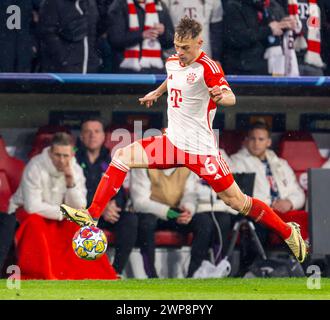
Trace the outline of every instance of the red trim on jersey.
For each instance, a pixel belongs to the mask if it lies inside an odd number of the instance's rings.
[[[214,101],[213,101],[210,97],[209,100],[207,112],[207,120],[209,129],[212,130],[209,119],[209,114],[211,110],[216,109],[217,106],[216,105]]]
[[[213,73],[220,73],[224,75],[223,68],[222,70],[221,66],[209,57],[207,56],[205,52],[202,52],[202,53],[198,59],[196,61],[204,66],[207,64],[210,69],[212,69]]]
[[[211,88],[212,87],[216,85],[220,86],[220,87],[224,85],[228,87],[230,90],[230,87],[224,76],[223,70],[222,69],[216,62],[211,59],[204,53],[204,54],[200,56],[201,57],[195,61],[199,63],[204,66],[204,79],[207,86]]]
[[[220,73],[224,75],[225,75],[225,74],[221,65],[217,63],[216,63],[219,69],[220,69]]]
[[[170,61],[178,61],[179,59],[177,55],[178,54],[173,54],[175,55],[171,55],[171,56],[167,58],[166,63]]]
[[[219,66],[212,60],[205,55],[205,56],[200,59],[200,61],[202,61],[206,63],[211,69],[214,74],[221,73]]]
[[[180,59],[178,58],[168,58],[166,62],[173,61],[177,61]]]
[[[206,54],[204,51],[202,51],[198,58],[197,58],[195,62],[198,62],[198,60],[207,55]]]
[[[216,147],[217,146],[217,142],[216,137],[211,127],[210,120],[210,111],[217,108],[216,104],[210,97],[209,100],[207,112],[207,119],[208,127],[210,131],[213,135],[214,139],[214,143]]]

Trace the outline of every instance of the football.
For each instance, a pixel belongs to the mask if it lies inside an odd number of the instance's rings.
[[[100,258],[106,251],[107,247],[107,239],[103,231],[97,227],[91,226],[86,226],[79,229],[75,234],[72,240],[72,246],[75,253],[78,257],[87,260],[96,260]]]

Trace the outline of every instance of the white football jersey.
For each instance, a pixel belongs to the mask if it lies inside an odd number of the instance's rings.
[[[204,41],[202,49],[210,56],[212,56],[211,48],[210,43],[210,33],[209,31],[211,23],[216,23],[222,21],[223,17],[223,13],[222,2],[219,0],[162,0],[166,5],[168,9],[174,26],[176,27],[181,19],[186,16],[197,21],[202,24],[203,30],[203,37]]]
[[[225,78],[221,68],[203,52],[202,52],[198,59],[189,66],[183,66],[180,62],[178,56],[174,55],[169,58],[166,63],[168,98],[167,97],[168,109],[167,113],[168,119],[168,127],[166,132],[169,140],[178,148],[188,153],[204,155],[213,155],[215,156],[219,154],[216,138],[212,129],[212,125],[216,110],[216,105],[210,97],[208,88],[211,88],[216,85],[223,89],[231,90]]]

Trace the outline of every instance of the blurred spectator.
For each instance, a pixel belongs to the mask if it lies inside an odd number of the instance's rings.
[[[108,33],[110,20],[108,15],[110,6],[114,0],[96,0],[100,17],[97,29],[98,29],[98,34],[99,36],[97,42],[97,50],[99,51],[102,61],[99,72],[102,73],[111,73],[113,67],[112,58],[113,60],[112,54],[112,50],[108,40]]]
[[[72,239],[74,234],[80,227],[67,221],[62,221],[63,217],[58,207],[64,200],[65,204],[86,207],[86,193],[85,180],[82,170],[75,160],[71,143],[71,137],[65,133],[57,133],[52,140],[51,146],[44,149],[42,153],[32,158],[25,168],[19,188],[10,200],[9,213],[15,212],[20,225],[16,233],[17,253],[17,263],[20,267],[23,279],[113,279],[117,276],[105,255],[92,265],[88,262],[78,258],[72,250]]]
[[[97,26],[99,19],[98,7],[95,0],[44,0],[40,9],[40,19],[39,23],[41,42],[42,70],[44,72],[81,73],[93,73],[98,72],[100,61],[96,51]]]
[[[326,64],[325,75],[330,75],[330,1],[326,0],[320,0],[319,3],[321,11],[321,23],[322,21],[321,36],[322,40],[321,45],[321,50],[322,58],[325,64]]]
[[[298,15],[298,7],[295,7],[294,10],[290,10],[290,15],[286,15],[286,10],[277,2],[274,0],[269,0],[265,2],[263,13],[264,18],[269,22],[278,21],[283,31],[283,34],[279,36],[268,36],[267,42],[267,46],[264,57],[267,59],[268,67],[268,73],[274,76],[299,76],[299,70],[297,56],[294,47],[294,39],[295,33],[299,33],[301,30],[301,24]]]
[[[268,40],[270,36],[281,36],[283,33],[283,27],[281,23],[277,21],[273,21],[269,22],[263,13],[265,5],[264,0],[232,0],[227,3],[227,10],[224,15],[224,37],[225,39],[223,65],[224,69],[227,74],[250,74],[263,75],[267,74],[267,63],[264,57],[265,49],[268,44]]]
[[[245,147],[231,157],[233,165],[233,171],[240,173],[256,173],[255,181],[254,185],[253,196],[265,202],[281,216],[285,215],[289,211],[302,209],[305,204],[305,193],[299,185],[292,169],[288,164],[286,160],[279,158],[273,151],[269,149],[272,143],[270,130],[264,122],[259,121],[251,125],[246,138]],[[259,224],[255,224],[257,234],[263,245],[267,245],[268,230]]]
[[[154,239],[156,230],[174,230],[183,234],[193,233],[193,240],[191,250],[191,257],[187,277],[192,277],[194,273],[199,267],[203,260],[207,260],[208,256],[208,251],[212,238],[213,226],[213,222],[209,215],[203,214],[195,214],[196,202],[196,175],[192,174],[187,168],[172,168],[163,170],[151,169],[133,169],[131,173],[131,180],[130,191],[134,210],[137,212],[139,221],[138,230],[138,243],[139,243],[146,273],[151,278],[158,277],[155,267],[155,241]]]
[[[86,178],[87,196],[87,207],[92,202],[92,198],[96,190],[98,183],[111,160],[110,151],[104,145],[105,137],[104,128],[102,122],[96,118],[84,121],[82,124],[80,137],[81,141],[81,145],[76,153],[76,159],[82,168]],[[131,251],[135,244],[137,235],[137,216],[131,212],[125,211],[126,201],[126,194],[122,187],[113,199],[109,202],[98,223],[98,228],[106,229],[115,233],[115,256],[113,265],[117,272],[121,274],[128,260]]]
[[[164,73],[163,50],[171,48],[173,45],[174,28],[167,9],[160,0],[114,0],[110,7],[109,16],[110,25],[108,34],[110,43],[113,50],[113,59],[114,72],[127,73],[137,72],[148,73]]]
[[[204,41],[202,49],[211,57],[218,62],[221,61],[222,45],[223,40],[222,31],[223,8],[221,0],[171,0],[162,0],[167,6],[175,28],[181,19],[182,18],[187,15],[189,18],[194,19],[201,23],[203,27],[203,37]]]
[[[318,76],[323,74],[325,66],[325,62],[329,59],[329,50],[330,13],[329,15],[330,8],[329,1],[320,0],[316,1],[302,0],[278,0],[289,16],[284,18],[281,22],[284,29],[283,40],[281,43],[281,47],[273,46],[271,48],[275,53],[268,52],[268,57],[272,56],[267,62],[273,61],[271,64],[276,67],[271,73],[276,74],[294,76],[303,75]],[[274,1],[271,0],[270,13],[274,12]],[[282,65],[286,71],[282,72],[283,67],[279,68]],[[296,55],[292,54],[295,48]],[[279,7],[275,11],[280,12]],[[275,20],[279,21],[277,17]]]
[[[216,264],[220,261],[219,259],[224,257],[227,253],[229,242],[229,236],[231,232],[231,214],[237,214],[237,212],[232,209],[228,206],[220,199],[217,196],[216,192],[204,181],[197,176],[196,182],[197,202],[196,213],[200,213],[209,216],[210,219],[213,220],[212,227],[213,241],[216,245],[214,247],[215,260]],[[220,152],[222,156],[230,168],[232,167],[230,159],[226,153],[225,150],[221,149]],[[217,227],[215,223],[216,223],[219,225]]]
[[[275,210],[281,213],[285,213],[291,210],[301,209],[305,203],[305,196],[304,192],[297,182],[294,172],[285,160],[278,157],[275,152],[269,149],[272,143],[270,130],[266,124],[258,121],[250,126],[245,145],[239,152],[231,156],[235,172],[256,172],[256,177],[254,191],[254,196],[260,198]]]
[[[109,9],[114,0],[96,0],[97,5],[100,18],[99,20],[98,27],[98,34],[106,34],[109,28],[110,22],[108,17]]]
[[[33,51],[33,40],[32,29],[34,13],[38,8],[40,0],[1,0],[0,3],[0,51],[0,72],[31,72],[32,60],[34,52]],[[20,29],[9,29],[8,22],[14,23]],[[15,5],[21,10],[19,11],[14,9],[7,12],[8,7]],[[10,19],[15,17],[15,19]]]
[[[298,11],[296,15],[299,20],[302,28],[296,32],[296,38],[294,42],[294,46],[297,54],[300,75],[305,76],[323,76],[325,65],[322,59],[321,53],[322,43],[324,39],[321,36],[321,29],[323,29],[326,22],[324,12],[321,12],[320,5],[324,0],[281,0],[286,9],[289,13],[295,10],[295,7],[298,6]]]
[[[33,43],[32,50],[33,53],[32,60],[31,72],[35,73],[36,72],[41,72],[41,61],[40,44],[39,23],[39,12],[41,4],[43,0],[34,0],[35,6],[34,6],[32,22],[31,27],[31,31],[33,39]]]

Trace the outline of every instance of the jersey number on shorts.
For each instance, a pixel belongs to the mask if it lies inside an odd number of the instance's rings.
[[[213,175],[218,171],[216,166],[212,163],[210,158],[208,157],[205,162],[204,164],[205,168],[208,173],[208,174]]]
[[[178,103],[181,102],[182,102],[182,91],[179,89],[171,88],[171,93],[170,91],[171,96],[170,100],[175,103],[173,104],[175,105],[171,105],[173,106],[171,107],[178,108],[180,107]]]
[[[218,170],[215,164],[212,163],[210,158],[208,157],[205,162],[204,164],[205,168],[209,175],[213,175],[216,174],[215,180],[217,180],[221,178],[222,177],[218,172]],[[216,159],[217,163],[220,165],[219,161],[220,160]]]

